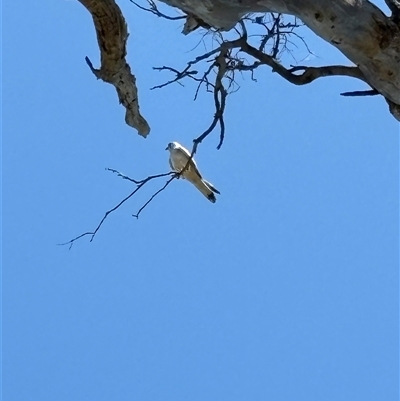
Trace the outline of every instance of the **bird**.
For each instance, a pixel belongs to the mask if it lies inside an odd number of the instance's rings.
[[[215,194],[220,194],[220,192],[209,182],[202,177],[195,161],[188,150],[177,142],[170,142],[165,150],[169,150],[170,154],[169,163],[172,170],[181,174],[180,176],[187,180],[195,186],[210,202],[214,203],[216,202],[216,198]]]

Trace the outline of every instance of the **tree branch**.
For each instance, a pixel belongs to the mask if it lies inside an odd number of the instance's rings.
[[[282,77],[293,84],[298,85],[303,85],[308,84],[321,77],[334,76],[347,76],[359,79],[365,82],[365,78],[360,69],[355,66],[339,66],[341,65],[334,66],[312,67],[298,66],[287,69],[272,57],[253,47],[246,42],[241,43],[241,50],[258,60],[263,64],[267,65],[272,68],[273,72],[277,72]],[[293,73],[299,71],[304,71],[299,75]]]
[[[71,249],[74,242],[86,236],[90,236],[90,242],[92,242],[94,238],[108,216],[115,211],[134,195],[147,183],[152,180],[163,177],[171,176],[169,180],[165,184],[162,188],[157,191],[139,210],[137,214],[132,216],[137,217],[138,219],[139,215],[148,204],[161,192],[171,183],[173,179],[178,178],[180,174],[174,173],[176,172],[171,172],[149,176],[142,180],[135,180],[125,175],[114,169],[107,168],[106,170],[112,172],[116,174],[120,177],[124,179],[128,180],[136,184],[138,186],[130,194],[123,199],[114,207],[107,211],[97,226],[94,231],[86,232],[74,238],[67,242],[59,244],[57,245],[69,245],[69,249]]]
[[[148,8],[141,6],[134,1],[130,0],[130,2],[140,9],[153,14],[157,16],[158,17],[163,18],[169,20],[177,20],[186,19],[186,16],[178,16],[172,17],[162,13],[159,11],[157,6],[154,1],[150,0],[147,0],[148,4],[149,4],[149,8]]]
[[[150,128],[147,122],[140,113],[138,99],[138,91],[135,77],[131,72],[130,65],[125,61],[126,53],[126,43],[128,38],[127,25],[119,7],[114,0],[79,0],[80,3],[91,13],[96,31],[98,43],[101,54],[101,65],[100,69],[95,69],[88,57],[85,58],[86,62],[94,75],[105,82],[112,84],[116,88],[119,100],[126,109],[125,120],[128,125],[136,129],[141,136],[145,137],[150,133]]]
[[[183,84],[179,81],[182,79],[186,77],[188,77],[196,81],[200,81],[202,80],[194,76],[199,72],[195,70],[191,70],[187,69],[190,67],[185,68],[183,71],[179,71],[171,67],[165,66],[162,67],[153,67],[153,70],[162,71],[167,70],[165,71],[170,71],[176,74],[175,78],[164,83],[150,88],[152,90],[156,89],[160,89],[171,84],[176,82],[177,83],[183,86]]]
[[[214,49],[198,56],[187,63],[186,67],[180,71],[174,68],[165,66],[154,68],[160,71],[166,70],[175,73],[175,78],[153,88],[161,88],[175,82],[179,83],[185,78],[190,78],[199,82],[195,95],[196,100],[200,86],[205,83],[208,89],[212,86],[215,108],[214,118],[208,128],[198,137],[194,140],[191,158],[196,153],[197,147],[216,127],[219,122],[220,130],[220,140],[216,149],[220,149],[223,143],[225,134],[224,112],[228,93],[224,86],[224,78],[230,81],[228,88],[234,83],[234,71],[253,71],[261,65],[268,65],[281,76],[291,83],[298,85],[308,84],[321,77],[334,76],[348,76],[365,81],[363,74],[357,67],[335,65],[318,67],[293,66],[288,70],[275,58],[279,51],[279,44],[281,39],[286,40],[285,35],[291,34],[278,29],[298,26],[297,22],[291,23],[284,23],[280,15],[274,16],[271,29],[261,20],[248,17],[248,19],[264,26],[267,30],[268,41],[277,35],[271,50],[271,56],[254,47],[248,43],[248,35],[244,21],[239,21],[243,32],[235,31],[240,35],[238,39],[224,41]],[[210,67],[206,70],[201,78],[197,78],[198,71],[189,68],[202,61],[211,62]],[[256,59],[252,64],[246,64],[244,59],[239,58],[238,53],[233,53],[234,48]],[[212,85],[208,77],[212,70],[216,70],[215,81]],[[265,47],[267,41],[262,41],[261,49]]]
[[[214,118],[212,122],[208,128],[198,137],[194,141],[194,146],[192,152],[192,156],[196,151],[198,146],[214,129],[219,121],[220,127],[220,140],[217,149],[219,150],[223,144],[225,132],[224,113],[227,93],[223,85],[222,81],[225,75],[226,71],[226,51],[221,51],[216,59],[215,64],[218,68],[218,70],[215,81],[214,90],[214,97],[215,111]]]
[[[398,56],[400,49],[400,24],[396,21],[400,0],[385,0],[394,14],[389,19],[372,1],[326,0],[303,1],[291,0],[268,0],[264,1],[254,0],[207,0],[207,2],[195,0],[160,0],[165,3],[178,8],[187,14],[191,13],[221,32],[231,30],[243,18],[252,13],[281,13],[298,18],[319,37],[335,47],[356,66],[362,72],[364,81],[387,99],[395,104],[400,105],[400,72]]]
[[[372,96],[379,95],[379,92],[373,89],[371,90],[357,91],[345,92],[339,94],[342,96],[347,97],[351,97],[368,96]]]
[[[138,219],[140,214],[155,197],[160,193],[165,190],[170,183],[176,178],[182,174],[180,173],[168,173],[173,175],[171,177],[164,185],[164,186],[157,191],[150,197],[148,201],[146,201],[144,205],[141,207],[140,208],[137,213],[132,215],[132,216],[137,218]]]

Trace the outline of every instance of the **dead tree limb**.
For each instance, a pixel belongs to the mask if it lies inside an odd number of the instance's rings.
[[[132,73],[129,65],[126,61],[126,45],[128,37],[127,26],[124,18],[120,9],[114,0],[78,0],[89,11],[92,16],[97,35],[97,39],[101,55],[101,65],[100,69],[95,69],[87,56],[86,61],[89,67],[98,80],[100,79],[115,86],[120,103],[126,108],[125,120],[128,125],[136,129],[141,136],[145,137],[150,133],[150,128],[147,122],[141,114],[139,110],[138,91],[135,77]]]

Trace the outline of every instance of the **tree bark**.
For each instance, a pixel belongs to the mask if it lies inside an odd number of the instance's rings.
[[[91,70],[96,77],[115,86],[118,96],[120,102],[126,109],[125,119],[126,123],[136,129],[141,136],[146,137],[150,131],[150,127],[139,111],[138,93],[135,76],[131,72],[130,67],[125,58],[126,54],[126,43],[128,38],[127,25],[120,9],[114,0],[78,0],[91,13],[96,31],[101,57],[101,65],[100,69],[95,69],[87,56],[86,61]]]
[[[178,8],[188,14],[193,14],[212,27],[223,30],[231,30],[244,15],[253,12],[274,12],[292,15],[297,17],[317,35],[340,50],[346,57],[359,67],[369,85],[385,97],[389,104],[392,114],[399,119],[400,113],[400,27],[396,20],[385,16],[379,8],[367,0],[159,0],[169,5]]]

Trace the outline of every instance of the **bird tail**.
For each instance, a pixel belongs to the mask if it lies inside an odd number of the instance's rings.
[[[215,193],[220,194],[220,192],[209,182],[204,179],[203,178],[204,183]]]
[[[199,177],[196,177],[196,179],[189,179],[192,183],[207,199],[213,203],[217,202],[216,201],[216,198],[214,193],[212,189],[209,185],[208,182]]]

